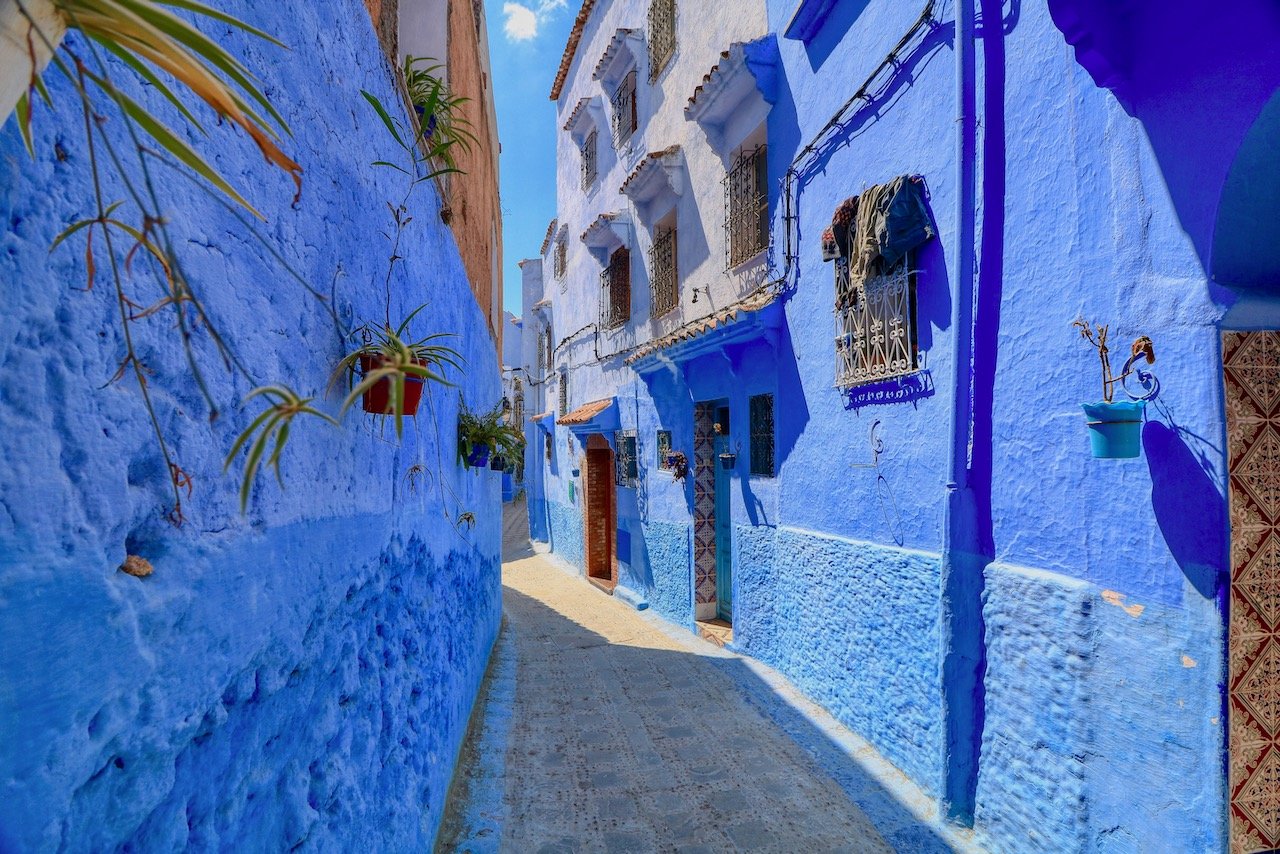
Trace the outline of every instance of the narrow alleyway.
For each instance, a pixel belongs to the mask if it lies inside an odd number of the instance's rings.
[[[505,622],[474,726],[460,764],[439,846],[440,851],[586,852],[699,851],[857,852],[953,850],[956,841],[946,842],[901,803],[909,788],[891,793],[886,789],[904,781],[875,779],[850,744],[839,744],[811,716],[816,708],[764,681],[757,666],[606,596],[532,550],[509,515],[506,561],[503,574]],[[929,810],[927,799],[920,798],[915,808]]]

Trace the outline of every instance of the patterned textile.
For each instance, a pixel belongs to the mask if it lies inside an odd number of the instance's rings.
[[[1280,848],[1280,331],[1223,333],[1224,381],[1227,420],[1231,541],[1231,585],[1229,641],[1229,743],[1230,847],[1233,854],[1248,854]]]
[[[694,466],[695,474],[694,535],[694,571],[695,603],[700,604],[714,604],[717,598],[716,581],[715,481],[714,424],[715,407],[708,403],[695,404]]]

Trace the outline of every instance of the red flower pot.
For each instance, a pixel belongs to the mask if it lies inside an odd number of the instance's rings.
[[[364,412],[385,415],[393,415],[394,411],[391,404],[391,379],[382,379],[364,392],[362,400]],[[415,416],[420,403],[423,390],[423,380],[408,376],[405,381],[403,407],[403,415]],[[360,355],[361,372],[366,375],[380,368],[386,361],[383,357],[376,355]]]

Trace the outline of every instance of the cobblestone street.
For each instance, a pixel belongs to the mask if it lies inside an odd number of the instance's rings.
[[[820,711],[781,685],[769,684],[764,668],[609,598],[543,557],[510,542],[503,577],[506,620],[481,702],[485,706],[462,757],[439,850],[544,852],[741,851],[815,852],[942,851],[964,846],[953,839],[945,842],[906,806],[912,791],[901,775],[884,765],[877,780],[874,759],[834,723],[824,732]],[[913,809],[931,809],[921,795]]]

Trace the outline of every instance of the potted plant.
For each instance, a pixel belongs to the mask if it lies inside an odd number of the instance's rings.
[[[1154,347],[1150,338],[1143,336],[1136,339],[1120,375],[1113,375],[1109,359],[1108,326],[1096,325],[1092,327],[1081,318],[1072,324],[1098,352],[1102,371],[1103,398],[1099,401],[1080,404],[1087,417],[1093,457],[1107,459],[1130,459],[1140,456],[1142,425],[1147,401],[1158,393],[1158,385],[1151,373],[1134,368],[1134,364],[1142,358],[1149,364],[1154,363]],[[1124,381],[1134,374],[1149,390],[1145,396],[1134,396],[1125,388]],[[1130,399],[1118,401],[1113,400],[1117,384],[1124,390]]]
[[[482,468],[488,466],[495,471],[504,471],[509,466],[514,466],[513,461],[523,456],[525,442],[517,427],[504,423],[502,409],[499,405],[483,414],[475,414],[464,406],[459,416],[459,456],[468,468]]]
[[[665,456],[665,464],[676,480],[684,481],[688,473],[688,461],[686,456],[683,452],[677,451],[668,451]]]
[[[727,451],[719,454],[718,456],[722,469],[727,470],[735,469],[737,456],[736,452],[732,451]]]
[[[357,400],[361,400],[364,411],[395,418],[397,436],[401,435],[403,416],[415,416],[421,399],[424,380],[453,386],[443,375],[447,367],[461,370],[461,355],[455,350],[437,342],[445,338],[452,337],[451,333],[438,333],[414,340],[406,334],[411,321],[425,308],[425,304],[412,311],[395,329],[388,323],[379,327],[367,325],[361,329],[365,342],[337,364],[330,381],[331,386],[345,377],[349,391],[339,413],[345,413]],[[357,366],[361,379],[356,383]]]

